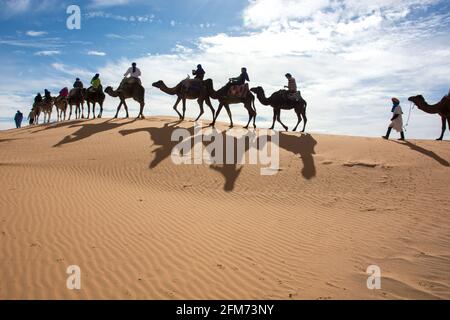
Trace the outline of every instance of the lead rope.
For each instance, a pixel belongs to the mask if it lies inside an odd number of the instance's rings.
[[[406,125],[404,126],[404,130],[406,133],[407,129],[407,128],[409,124],[412,111],[414,109],[414,105],[411,101],[410,106],[410,108],[408,116]]]

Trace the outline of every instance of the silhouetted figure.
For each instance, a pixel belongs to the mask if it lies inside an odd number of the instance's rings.
[[[388,128],[386,135],[381,138],[383,138],[387,140],[389,139],[390,134],[393,128],[394,129],[401,134],[401,138],[398,140],[404,141],[405,139],[403,128],[403,122],[402,113],[403,115],[402,109],[400,105],[400,101],[396,98],[392,98],[393,106],[391,112],[393,113],[393,117],[391,119],[391,123]]]
[[[233,85],[242,85],[246,83],[246,81],[250,82],[249,76],[248,75],[247,70],[244,66],[241,70],[241,74],[237,77],[233,78],[230,78],[230,84]]]
[[[247,82],[245,81],[250,81],[248,75],[247,70],[245,67],[241,68],[241,73],[239,76],[234,78],[230,78],[228,83],[221,89],[218,92],[220,96],[228,96],[231,87],[234,86],[239,86],[243,85]]]
[[[67,87],[64,87],[64,88],[60,90],[59,95],[59,97],[63,98],[67,98],[69,94],[69,91]]]
[[[73,85],[73,88],[79,88],[83,89],[84,87],[84,86],[80,79],[78,78],[76,78],[76,80]]]
[[[297,93],[297,86],[295,78],[289,73],[288,72],[285,76],[288,80],[288,85],[284,87],[288,89],[289,93]]]
[[[127,78],[129,75],[131,79],[132,78],[136,79],[140,85],[142,85],[140,77],[141,76],[141,72],[139,68],[138,68],[136,63],[134,62],[130,68],[128,69],[124,75],[124,78]]]
[[[23,113],[22,113],[18,110],[16,114],[15,115],[14,119],[16,126],[16,128],[21,128],[22,120],[23,122]]]
[[[195,79],[202,80],[202,81],[204,80],[205,72],[200,63],[197,67],[197,69],[192,71],[192,72],[195,77]]]
[[[94,91],[101,90],[102,88],[101,83],[100,76],[98,73],[92,78],[91,83],[91,87],[89,89],[90,91]]]
[[[51,98],[51,94],[49,90],[45,89],[44,92],[44,100],[47,102],[51,101],[52,97]]]
[[[39,92],[34,99],[33,109],[37,104],[38,104],[42,102],[43,100],[42,96]]]

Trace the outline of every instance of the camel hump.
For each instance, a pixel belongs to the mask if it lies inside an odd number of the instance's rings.
[[[250,91],[249,90],[249,85],[246,83],[242,85],[234,85],[230,87],[228,95],[232,97],[237,97],[242,98],[246,97]]]
[[[187,92],[190,90],[200,90],[203,86],[203,81],[199,79],[186,79],[181,82],[184,91],[185,90]]]
[[[138,85],[141,86],[141,80],[137,78],[131,77],[127,78],[124,78],[121,83],[120,86],[120,87],[125,86],[134,86]]]

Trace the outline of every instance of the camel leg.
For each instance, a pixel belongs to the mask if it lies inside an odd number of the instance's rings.
[[[143,113],[144,108],[145,104],[146,103],[142,102],[140,104],[140,110],[139,114],[137,118],[145,119],[145,117]]]
[[[230,126],[228,127],[233,128],[234,126],[234,124],[233,123],[231,111],[228,104],[225,104],[225,107],[230,119]]]
[[[119,105],[118,104],[116,115],[115,114],[114,118],[118,118],[118,115],[120,110],[123,103],[122,99]]]
[[[288,131],[288,127],[282,123],[281,118],[280,120],[280,115],[281,111],[279,110],[277,113],[277,120],[283,127],[286,131]]]
[[[446,130],[446,121],[447,119],[445,117],[441,116],[442,124],[442,129],[441,136],[436,140],[439,141],[443,140],[444,134]]]
[[[212,113],[212,117],[214,120],[215,115],[215,111],[212,105],[211,101],[209,97],[208,96],[205,100],[206,103],[210,109]]]
[[[182,116],[182,120],[186,119],[185,118],[186,106],[186,99],[184,98],[182,99],[183,111],[182,109],[183,113]]]
[[[302,132],[305,132],[306,127],[307,123],[308,119],[307,121],[306,112],[306,108],[304,108],[302,112],[303,123],[303,127]]]
[[[176,102],[173,107],[173,108],[177,113],[181,121],[183,118],[181,114],[177,109],[178,104],[180,103],[181,99],[182,98],[178,97]]]
[[[198,102],[200,109],[200,113],[196,120],[195,121],[195,122],[199,120],[200,118],[204,113],[203,102],[204,101],[199,99]]]
[[[216,113],[215,114],[215,118],[214,116],[213,121],[210,125],[210,126],[214,127],[215,123],[216,123],[216,119],[217,119],[223,107],[223,104],[221,103],[219,103],[218,109]]]
[[[273,109],[273,121],[272,125],[270,129],[273,130],[275,126],[276,117],[276,113],[277,113],[275,109]]]
[[[298,130],[297,129],[302,120],[302,118],[300,112],[296,110],[296,112],[298,120],[297,124],[293,130],[294,132]]]
[[[98,118],[102,118],[103,108],[103,104],[101,101],[99,104],[100,112],[98,116]],[[95,117],[95,112],[94,115]]]
[[[80,106],[78,102],[75,106],[75,119],[79,119],[80,113]]]
[[[72,104],[70,104],[69,107],[70,108],[68,120],[69,122],[72,114]]]
[[[125,108],[126,114],[126,118],[129,118],[128,106],[127,105],[125,99],[123,102]]]
[[[246,105],[246,109],[247,109],[249,115],[249,119],[247,124],[244,128],[244,129],[248,129],[249,126],[253,117],[253,108],[252,110],[251,105],[249,106]]]
[[[91,103],[87,102],[88,110],[88,114],[87,119],[90,119],[90,111],[91,109],[90,104]]]

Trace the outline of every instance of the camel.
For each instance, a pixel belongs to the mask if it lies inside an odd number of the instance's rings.
[[[40,114],[40,109],[34,106],[33,106],[29,114],[28,119],[29,121],[29,125],[38,125],[38,121]]]
[[[50,100],[45,99],[34,106],[38,111],[35,113],[36,117],[35,120],[35,124],[38,124],[40,115],[42,112],[44,116],[43,124],[47,123],[51,123],[50,122],[53,106],[53,98],[49,99]],[[47,122],[46,123],[46,118],[47,118]]]
[[[145,103],[145,89],[140,83],[137,79],[129,78],[125,78],[119,86],[117,90],[115,90],[109,85],[105,90],[105,94],[106,93],[112,97],[120,97],[120,102],[116,114],[114,118],[117,118],[122,105],[124,105],[126,113],[126,118],[129,118],[128,107],[126,103],[126,99],[131,98],[140,103],[140,110],[139,114],[137,118],[145,118],[143,114]]]
[[[74,88],[70,90],[68,98],[68,103],[70,107],[69,117],[68,120],[70,120],[72,113],[72,108],[74,104],[75,106],[75,115],[76,119],[83,118],[84,118],[84,102],[83,89],[81,88]]]
[[[180,119],[180,120],[184,120],[185,116],[186,106],[186,99],[197,100],[200,108],[200,113],[195,121],[198,121],[204,112],[203,103],[205,102],[211,110],[214,119],[215,111],[212,106],[210,98],[208,94],[207,89],[203,81],[196,79],[191,79],[187,78],[179,83],[178,85],[172,88],[167,87],[164,82],[160,80],[152,84],[152,86],[158,88],[163,92],[170,95],[177,95],[177,100],[173,108],[177,113]],[[177,106],[182,100],[183,108],[182,114],[177,110]]]
[[[273,109],[273,123],[270,129],[274,129],[276,119],[287,132],[289,128],[281,122],[280,116],[281,110],[290,110],[294,109],[296,113],[298,118],[298,122],[293,131],[296,131],[303,118],[304,123],[302,132],[305,132],[307,122],[306,113],[307,102],[301,98],[299,102],[286,99],[287,90],[280,90],[274,93],[268,98],[266,98],[265,93],[262,87],[257,87],[250,90],[255,93],[260,103],[266,106],[271,106]]]
[[[219,100],[219,106],[215,116],[210,126],[214,126],[222,108],[225,107],[229,116],[230,120],[230,129],[234,126],[231,112],[229,106],[231,104],[238,104],[243,103],[249,114],[249,119],[247,124],[244,128],[247,130],[253,118],[253,125],[256,129],[256,117],[255,98],[253,94],[249,91],[245,97],[240,97],[224,96],[220,94],[221,90],[217,91],[214,90],[213,79],[208,79],[204,82],[208,90],[208,94],[211,98]]]
[[[84,89],[83,93],[86,103],[87,101],[88,107],[88,115],[87,117],[89,120],[90,116],[90,109],[91,111],[90,105],[92,102],[93,106],[92,108],[93,112],[93,116],[94,120],[96,118],[95,111],[95,107],[96,103],[98,103],[100,107],[100,111],[98,115],[98,119],[102,117],[103,109],[103,104],[105,100],[106,97],[101,87],[98,87],[100,88],[96,90]]]
[[[412,102],[421,110],[427,113],[432,114],[440,114],[442,122],[442,127],[441,136],[435,140],[439,141],[443,140],[446,127],[446,122],[448,122],[449,128],[450,131],[450,97],[446,96],[438,103],[433,105],[429,105],[421,94],[416,96],[410,97],[407,99]]]
[[[67,98],[59,97],[55,97],[54,99],[53,97],[54,104],[56,108],[57,114],[57,122],[64,121],[66,120],[66,115],[68,104],[68,100]]]

